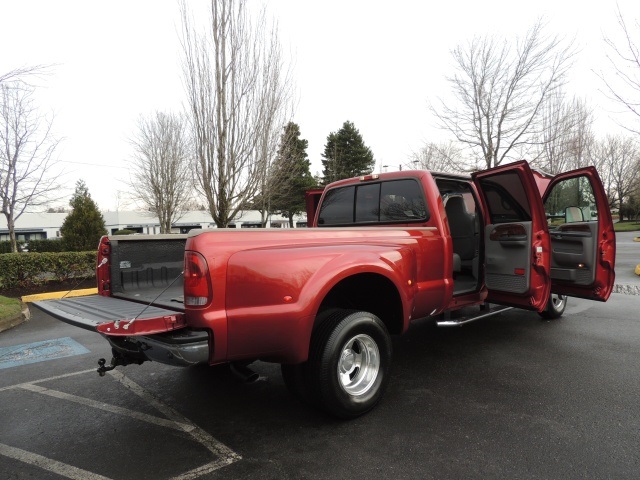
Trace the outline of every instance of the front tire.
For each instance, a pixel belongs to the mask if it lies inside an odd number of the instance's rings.
[[[310,394],[318,400],[321,407],[328,412],[338,417],[348,419],[357,417],[371,410],[381,399],[388,383],[392,354],[391,338],[383,322],[376,316],[370,313],[339,310],[324,320],[317,328],[312,338],[308,367]]]
[[[555,294],[551,294],[549,299],[547,305],[546,309],[540,313],[540,316],[545,319],[556,319],[561,318],[566,308],[567,302],[567,297],[563,295]]]

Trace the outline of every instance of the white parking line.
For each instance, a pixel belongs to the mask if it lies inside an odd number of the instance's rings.
[[[20,461],[40,468],[64,477],[75,480],[110,480],[109,478],[45,457],[34,453],[0,443],[0,455]]]
[[[223,459],[215,461],[179,475],[173,477],[169,480],[193,480],[217,470],[234,462],[236,460]]]
[[[108,373],[129,389],[132,392],[139,396],[166,416],[178,424],[187,424],[193,427],[191,430],[185,432],[189,433],[196,441],[220,458],[221,459],[210,464],[213,468],[200,474],[203,475],[224,466],[235,462],[241,459],[242,457],[197,426],[191,423],[188,419],[172,408],[159,401],[152,395],[119,371],[113,370]]]
[[[97,409],[129,417],[159,426],[187,432],[191,431],[195,427],[190,424],[184,424],[151,415],[89,399],[35,385],[27,384],[23,384],[20,388],[41,394],[47,395],[56,398],[69,401]]]
[[[97,369],[89,369],[65,374],[46,378],[28,382],[20,384],[17,384],[0,388],[0,392],[13,389],[20,388],[25,385],[30,385],[42,383],[46,382],[78,375],[90,372],[96,372]]]
[[[161,402],[150,393],[119,371],[113,370],[107,373],[112,377],[161,413],[168,418],[163,418],[128,409],[87,398],[39,386],[36,384],[96,371],[92,369],[60,375],[0,388],[0,392],[8,390],[21,389],[80,404],[112,413],[125,416],[163,427],[183,432],[189,435],[198,443],[215,455],[215,460],[173,477],[171,480],[193,480],[208,474],[242,459],[241,456],[213,437],[174,409]],[[2,444],[0,444],[0,454],[44,469],[72,479],[100,480],[107,478],[36,454]]]

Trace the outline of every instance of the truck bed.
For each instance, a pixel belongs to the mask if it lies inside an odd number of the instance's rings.
[[[123,291],[118,293],[114,293],[114,298],[133,301],[146,304],[150,304],[166,308],[183,311],[183,284],[181,280],[178,285],[173,285],[166,290],[162,288],[152,286],[148,287],[138,288],[133,291]]]
[[[182,274],[186,235],[158,235],[150,236],[135,236],[126,236],[110,237],[112,255],[110,265],[111,295],[115,298],[148,304],[152,304],[159,307],[183,311],[183,281]]]

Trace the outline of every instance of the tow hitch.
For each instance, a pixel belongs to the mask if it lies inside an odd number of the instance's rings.
[[[113,350],[113,355],[109,366],[106,365],[106,361],[103,357],[98,360],[98,366],[97,372],[101,377],[105,375],[105,373],[113,369],[117,366],[126,366],[132,364],[140,364],[144,363],[145,359],[137,358],[139,359],[128,358]]]
[[[117,360],[114,358],[112,358],[110,366],[105,366],[106,362],[107,361],[103,358],[102,358],[98,360],[98,366],[97,372],[100,376],[104,376],[106,372],[114,369],[117,365]]]

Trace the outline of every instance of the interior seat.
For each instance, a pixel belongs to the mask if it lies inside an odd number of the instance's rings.
[[[463,264],[467,261],[471,261],[475,256],[476,249],[475,240],[475,216],[467,212],[463,197],[458,196],[448,198],[445,209],[448,219],[452,237],[454,256],[454,264]],[[461,260],[456,262],[456,256]]]

